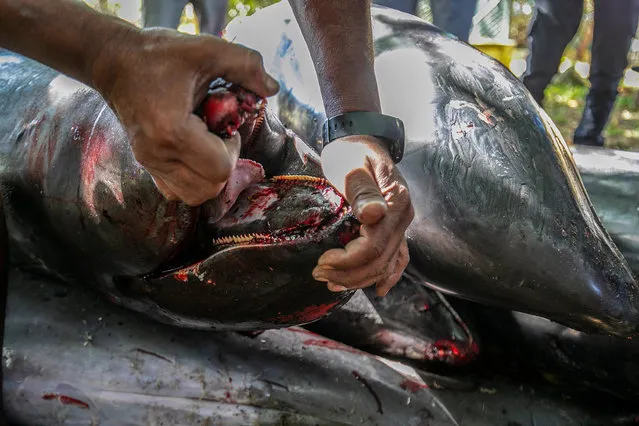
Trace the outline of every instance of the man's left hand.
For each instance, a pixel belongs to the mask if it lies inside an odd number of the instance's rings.
[[[354,214],[361,224],[360,236],[346,245],[343,249],[333,249],[326,252],[319,258],[317,267],[312,271],[315,280],[327,282],[329,290],[334,291],[363,288],[376,284],[376,295],[383,296],[398,282],[409,261],[409,256],[405,232],[413,218],[414,212],[406,182],[395,165],[384,143],[376,138],[368,136],[349,136],[331,142],[322,152],[321,158],[324,175],[345,197],[352,207]]]

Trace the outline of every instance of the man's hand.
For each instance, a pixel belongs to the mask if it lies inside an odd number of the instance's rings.
[[[209,35],[195,36],[183,35],[173,30],[159,29],[127,31],[108,45],[96,60],[93,67],[93,84],[111,105],[128,132],[134,154],[139,163],[151,174],[158,188],[169,200],[179,199],[191,205],[198,205],[218,195],[221,191],[235,166],[240,150],[240,135],[224,141],[208,131],[204,121],[193,112],[203,100],[211,81],[219,77],[238,84],[265,97],[277,93],[278,85],[264,70],[261,56],[256,52]]]
[[[377,283],[377,295],[385,295],[398,281],[409,260],[407,245],[404,234],[414,215],[406,184],[393,162],[384,143],[373,137],[353,136],[334,141],[323,150],[321,160],[324,173],[331,183],[343,192],[361,223],[361,236],[340,250],[331,250],[322,255],[313,276],[318,280],[328,282],[328,288],[334,291],[364,287]],[[317,73],[327,117],[350,111],[367,111],[382,112],[374,69],[370,0],[289,0],[310,52]]]
[[[361,288],[376,284],[376,295],[383,296],[397,283],[409,261],[409,257],[406,239],[404,233],[413,218],[414,213],[406,183],[396,167],[382,142],[373,137],[351,136],[334,141],[322,151],[322,166],[325,177],[345,195],[361,225],[360,237],[348,243],[344,249],[329,250],[321,256],[313,273],[315,280],[328,282],[328,288],[333,291]]]
[[[180,199],[195,206],[219,194],[236,163],[239,153],[239,139],[223,141],[209,132],[203,121],[192,113],[205,97],[209,84],[219,77],[252,90],[262,97],[274,95],[278,89],[278,83],[267,75],[258,53],[209,35],[191,36],[164,29],[140,30],[124,20],[95,11],[81,1],[73,0],[42,1],[38,0],[0,0],[0,45],[47,65],[98,90],[115,111],[128,133],[136,159],[149,171],[161,192],[171,199]]]

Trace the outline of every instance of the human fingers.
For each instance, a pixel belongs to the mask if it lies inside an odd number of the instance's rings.
[[[228,81],[238,84],[250,90],[263,97],[268,97],[276,94],[279,89],[279,85],[277,81],[265,71],[261,54],[256,51],[240,45],[231,43],[211,36],[212,42],[207,44],[206,49],[202,49],[201,53],[206,59],[209,66],[206,71],[215,77],[221,77]]]
[[[399,282],[405,269],[408,265],[410,258],[406,239],[404,238],[398,252],[397,258],[395,259],[394,268],[389,276],[385,280],[377,282],[376,287],[376,296],[385,296],[390,290],[393,287]]]
[[[351,206],[356,217],[362,224],[373,224],[379,221],[386,214],[388,207],[377,181],[372,173],[374,169],[371,165],[371,160],[376,154],[368,145],[350,137],[346,137],[333,142],[322,150],[322,167],[324,175],[344,196]]]
[[[401,243],[401,237],[395,241],[388,241],[388,244],[380,252],[376,252],[370,261],[354,264],[350,264],[346,267],[344,267],[322,264],[317,266],[313,271],[313,275],[316,280],[329,282],[350,289],[366,287],[380,281],[385,281],[395,270],[396,261]],[[366,252],[365,247],[370,243],[367,238],[361,237],[348,244],[354,244],[348,248],[352,251],[359,251]],[[348,262],[352,259],[345,257]]]
[[[222,139],[208,131],[206,124],[195,115],[190,115],[187,120],[186,125],[175,143],[176,151],[176,159],[185,164],[196,173],[212,183],[219,183],[224,182],[228,179],[236,164],[240,154],[241,144],[240,135],[237,133],[227,139]]]

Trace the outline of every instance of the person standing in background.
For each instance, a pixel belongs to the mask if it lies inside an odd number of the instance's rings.
[[[632,39],[637,29],[639,13],[639,0],[594,0],[594,32],[591,50],[591,63],[589,79],[591,84],[582,118],[575,131],[573,140],[574,144],[604,146],[603,132],[613,108],[618,92],[618,87],[628,62],[628,54]],[[523,76],[523,82],[536,101],[541,105],[544,99],[544,91],[558,70],[563,52],[576,33],[583,15],[583,0],[536,0],[533,19],[529,31],[529,51],[527,69]]]
[[[433,17],[433,24],[443,30],[454,35],[462,41],[468,42],[472,26],[472,20],[476,10],[478,0],[430,0],[430,5]],[[419,0],[374,0],[373,3],[377,5],[390,7],[397,10],[415,15],[417,15],[417,9]]]
[[[177,29],[182,12],[184,8],[189,2],[192,4],[200,26],[200,32],[219,36],[225,27],[228,4],[228,0],[143,0],[143,18],[145,27],[163,27]]]

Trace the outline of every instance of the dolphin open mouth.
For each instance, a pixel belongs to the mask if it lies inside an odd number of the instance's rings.
[[[265,121],[264,103],[254,108],[257,98],[243,95],[225,86],[214,90],[202,107],[209,130],[225,137],[241,131],[243,152],[222,193],[199,208],[199,220],[190,238],[184,241],[174,257],[146,276],[121,281],[116,285],[123,296],[138,303],[137,308],[161,320],[196,328],[212,329],[255,330],[304,324],[321,318],[347,301],[354,292],[329,292],[325,284],[314,280],[311,274],[319,257],[327,250],[343,247],[359,235],[359,225],[344,197],[314,168],[303,164],[306,160],[299,157],[295,140],[281,128],[274,132]],[[280,147],[277,156],[264,152],[274,149],[268,137],[278,133]],[[260,304],[245,303],[247,293]]]
[[[258,244],[294,244],[304,240],[311,240],[320,238],[328,232],[334,231],[334,226],[350,213],[350,208],[341,196],[325,179],[308,176],[276,176],[267,181],[256,184],[244,191],[242,198],[238,200],[228,214],[215,224],[216,236],[212,241],[213,247],[221,248],[231,245]],[[350,231],[340,236],[340,242],[345,244],[354,236]]]

